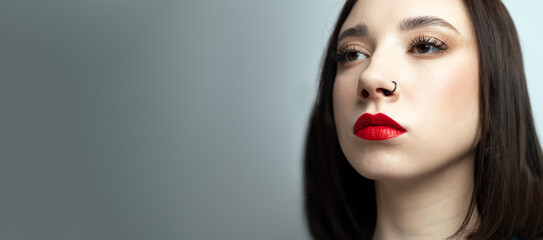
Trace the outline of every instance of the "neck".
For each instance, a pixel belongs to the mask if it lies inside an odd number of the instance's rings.
[[[468,212],[473,190],[473,161],[458,161],[454,166],[450,166],[443,170],[415,180],[389,181],[376,181],[375,185],[377,201],[377,223],[373,240],[392,239],[400,239],[404,240],[413,239],[421,240],[426,239],[446,239],[456,233],[462,224]],[[474,227],[478,218],[478,214],[475,208],[467,228]],[[466,236],[459,236],[460,240]]]

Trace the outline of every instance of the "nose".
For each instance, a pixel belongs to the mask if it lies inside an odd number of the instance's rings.
[[[369,64],[360,75],[358,83],[358,87],[357,91],[360,99],[364,101],[385,101],[389,102],[398,101],[400,94],[400,87],[395,74],[395,67],[393,63],[384,58],[378,58],[374,55]]]
[[[395,96],[391,96],[396,93],[397,88],[397,84],[395,81],[391,81],[392,84],[394,84],[394,86],[392,90],[388,90],[387,88],[380,88],[382,87],[374,88],[370,88],[370,90],[375,88],[374,93],[371,94],[376,96],[380,95],[384,95],[384,97],[393,97]],[[361,96],[361,97],[365,99],[370,98],[370,91],[369,91],[366,89],[362,89]],[[398,94],[394,95],[397,96],[398,96]]]

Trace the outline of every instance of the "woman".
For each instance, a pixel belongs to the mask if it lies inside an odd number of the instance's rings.
[[[438,1],[416,0],[348,0],[342,10],[326,51],[317,100],[310,121],[307,139],[304,171],[305,179],[305,208],[310,232],[315,239],[535,239],[543,236],[543,159],[532,118],[517,33],[508,12],[499,0],[442,0]]]

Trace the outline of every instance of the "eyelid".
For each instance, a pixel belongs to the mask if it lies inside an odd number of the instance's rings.
[[[433,36],[429,34],[421,34],[414,38],[413,38],[409,44],[407,49],[411,52],[412,52],[413,48],[420,45],[425,44],[427,44],[433,46],[439,50],[435,53],[421,54],[417,54],[420,55],[428,55],[432,54],[441,53],[447,50],[448,50],[449,47],[447,43],[446,44],[447,40],[441,40],[440,38]]]
[[[368,55],[369,51],[363,45],[359,43],[347,43],[349,44],[344,44],[338,45],[338,47],[336,51],[337,52],[344,50],[348,50],[351,49],[356,50],[362,53],[364,53]]]
[[[358,52],[366,56],[365,60],[366,59],[370,57],[369,51],[364,47],[360,44],[356,43],[349,43],[351,44],[347,44],[339,45],[337,49],[337,50],[332,52],[332,56],[333,58],[337,63],[352,64],[363,60],[363,59],[359,60],[351,61],[346,61],[344,58],[346,53],[351,52]]]

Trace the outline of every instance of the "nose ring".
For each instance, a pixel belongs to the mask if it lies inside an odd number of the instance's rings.
[[[386,89],[382,89],[383,92],[385,96],[388,96],[392,94],[396,91],[397,85],[398,84],[394,81],[391,82],[395,84],[395,85],[394,89],[391,91],[390,91]]]

